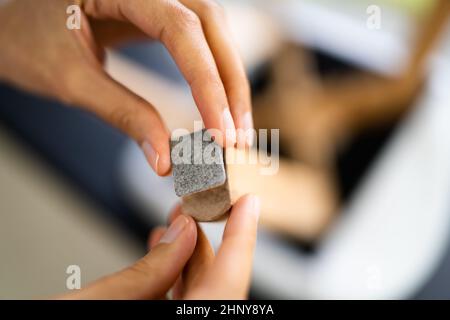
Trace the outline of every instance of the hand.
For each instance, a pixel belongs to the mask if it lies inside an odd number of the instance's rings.
[[[199,226],[191,218],[180,214],[180,207],[176,208],[171,216],[172,223],[169,228],[158,228],[154,231],[149,239],[150,252],[144,257],[132,266],[115,274],[106,277],[78,291],[62,296],[63,299],[158,299],[165,298],[168,291],[172,288],[174,299],[243,299],[247,297],[251,273],[253,252],[256,240],[257,223],[259,215],[259,201],[257,197],[248,195],[241,198],[233,207],[227,222],[223,236],[223,240],[216,257],[209,242]]]
[[[171,54],[191,88],[193,96],[207,128],[219,129],[225,139],[217,142],[228,145],[234,144],[237,138],[239,144],[245,145],[245,134],[236,138],[235,128],[252,129],[250,90],[243,65],[233,44],[221,7],[209,0],[84,0],[80,30],[70,30],[66,27],[67,7],[76,2],[68,0],[22,0],[8,2],[0,7],[0,42],[2,46],[0,53],[0,79],[30,91],[62,100],[67,103],[81,106],[128,134],[142,147],[150,164],[159,175],[165,175],[170,171],[169,133],[158,113],[152,105],[112,79],[103,69],[103,46],[143,36],[162,42]]]

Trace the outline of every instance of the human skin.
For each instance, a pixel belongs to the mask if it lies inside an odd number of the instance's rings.
[[[105,46],[114,45],[129,40],[145,37],[162,43],[173,58],[190,87],[195,101],[206,127],[221,133],[219,143],[226,146],[251,144],[243,134],[236,135],[236,128],[247,130],[253,127],[251,113],[250,90],[243,65],[232,40],[223,9],[211,0],[86,0],[82,1],[64,0],[13,0],[0,5],[0,42],[2,46],[0,53],[0,80],[17,86],[25,90],[60,100],[68,104],[78,106],[95,114],[100,118],[123,131],[137,142],[143,150],[148,161],[157,174],[164,175],[170,172],[169,132],[152,103],[146,101],[110,77],[103,68]],[[82,4],[81,29],[69,30],[66,26],[68,6],[77,3]]]
[[[168,229],[164,227],[156,228],[149,238],[149,253],[133,265],[112,275],[103,278],[81,289],[59,297],[61,299],[164,299],[171,288],[173,299],[246,299],[248,292],[251,275],[253,251],[255,247],[260,204],[258,197],[251,195],[246,195],[238,200],[232,209],[226,225],[221,246],[215,254],[208,240],[200,228],[191,217],[182,215],[179,207],[175,208],[170,217],[171,224]]]
[[[157,174],[164,175],[170,172],[169,133],[155,107],[109,76],[103,68],[105,47],[140,38],[148,38],[162,43],[173,58],[191,88],[192,94],[206,127],[220,131],[225,140],[216,142],[229,146],[251,144],[244,136],[236,135],[236,128],[247,130],[253,127],[251,112],[250,91],[244,68],[231,38],[223,9],[211,0],[87,0],[83,1],[59,0],[14,0],[0,3],[0,44],[0,80],[31,92],[59,100],[67,104],[83,108],[126,133],[142,147],[148,161]],[[150,237],[151,251],[144,257],[129,268],[101,279],[82,289],[60,297],[64,299],[162,299],[172,287],[175,298],[198,299],[230,298],[239,299],[247,297],[259,211],[259,200],[253,196],[245,196],[235,204],[228,220],[221,246],[216,256],[204,234],[192,218],[181,214],[179,207],[173,212],[170,228],[157,228]],[[70,30],[66,27],[67,7],[76,3],[82,6],[81,29]]]

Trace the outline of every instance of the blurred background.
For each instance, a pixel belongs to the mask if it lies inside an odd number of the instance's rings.
[[[255,128],[280,128],[280,170],[277,175],[243,182],[244,188],[260,192],[264,206],[256,252],[251,298],[340,298],[385,299],[412,298],[450,298],[450,125],[450,26],[447,22],[450,12],[448,0],[329,0],[227,1],[223,4],[247,69],[253,90]],[[177,200],[171,178],[158,178],[151,171],[138,147],[124,135],[85,112],[25,93],[5,84],[0,85],[0,298],[32,298],[56,295],[66,290],[66,267],[73,264],[81,266],[82,285],[130,264],[145,253],[148,233],[152,227],[165,222],[168,212]],[[109,51],[106,68],[111,75],[156,105],[171,129],[192,126],[192,121],[199,118],[187,86],[170,57],[160,44],[150,43],[133,43]],[[202,224],[215,246],[219,245],[223,222]]]

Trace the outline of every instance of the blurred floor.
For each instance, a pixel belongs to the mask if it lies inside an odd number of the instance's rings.
[[[102,209],[77,192],[75,188],[69,185],[30,150],[18,143],[14,137],[0,127],[0,220],[0,299],[29,298],[47,297],[62,293],[66,290],[67,266],[75,264],[81,266],[81,277],[82,285],[99,277],[115,271],[131,263],[143,254],[142,245],[128,234],[115,225],[105,215],[99,214]]]

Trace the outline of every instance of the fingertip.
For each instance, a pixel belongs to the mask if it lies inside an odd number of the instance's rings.
[[[171,171],[171,164],[169,147],[168,143],[164,144],[152,142],[146,140],[141,144],[141,148],[148,162],[156,174],[160,176],[167,176]]]
[[[145,156],[147,161],[155,172],[157,172],[159,159],[159,155],[153,147],[148,141],[144,141],[141,145],[141,148]]]
[[[163,234],[166,232],[167,228],[165,227],[160,226],[155,228],[151,231],[151,232],[149,236],[147,245],[149,250],[153,248],[156,244],[157,245]]]
[[[186,216],[182,215],[180,215],[171,223],[167,230],[161,238],[159,242],[159,243],[163,243],[170,244],[175,242],[183,235],[185,231],[187,226],[189,225],[189,221]]]
[[[232,213],[234,211],[244,212],[246,214],[250,214],[254,216],[257,222],[259,220],[260,212],[260,206],[261,208],[260,200],[259,196],[258,196],[254,194],[247,194],[243,196],[242,196],[233,207]]]
[[[186,252],[191,252],[191,254],[194,249],[197,238],[197,230],[195,222],[190,216],[185,215],[181,214],[176,217],[167,229],[160,239],[158,243],[173,244],[184,247]]]
[[[171,172],[171,164],[170,155],[168,151],[167,152],[163,152],[160,156],[158,160],[158,164],[156,173],[160,176],[166,176],[170,174]]]
[[[193,218],[189,216],[187,216],[187,217],[189,221],[189,226],[188,224],[189,231],[193,237],[193,242],[194,248],[197,241],[198,232],[197,228],[197,224]]]
[[[255,132],[253,123],[253,119],[251,111],[248,111],[244,113],[236,116],[236,121],[237,127],[236,125],[237,137],[237,144],[239,149],[245,149],[246,147],[251,148],[254,142]]]
[[[182,214],[183,218],[187,219],[187,224],[183,232],[182,236],[180,236],[178,240],[184,248],[185,251],[189,253],[189,256],[191,256],[195,249],[195,248],[197,241],[198,234],[197,233],[197,225],[193,218],[189,216]]]
[[[167,177],[171,175],[172,175],[172,166],[171,165],[169,169],[164,175],[163,173],[162,177]]]
[[[181,204],[178,203],[174,208],[169,215],[168,220],[168,225],[171,225],[179,216],[183,216],[184,217],[188,220],[187,227],[189,228],[188,232],[195,235],[194,240],[194,244],[195,244],[197,237],[197,225],[195,221],[191,216],[185,215],[183,213],[181,208]]]
[[[222,119],[224,131],[224,134],[225,140],[223,145],[228,147],[232,147],[236,145],[237,140],[236,131],[236,127],[229,108],[227,106],[222,112]]]
[[[245,132],[245,141],[248,147],[250,148],[253,146],[255,133],[254,129],[254,125],[252,113],[251,111],[247,111],[242,117],[242,120],[243,124],[242,128]]]
[[[217,111],[217,113],[205,115],[203,115],[205,126],[213,140],[219,145],[224,148],[231,147],[235,147],[237,142],[237,136],[236,127],[229,108],[225,107],[222,111]]]
[[[256,236],[257,226],[260,214],[260,201],[258,196],[252,194],[248,194],[241,197],[233,206],[228,220],[224,230],[223,239],[233,235],[246,235],[246,237],[251,234]]]

